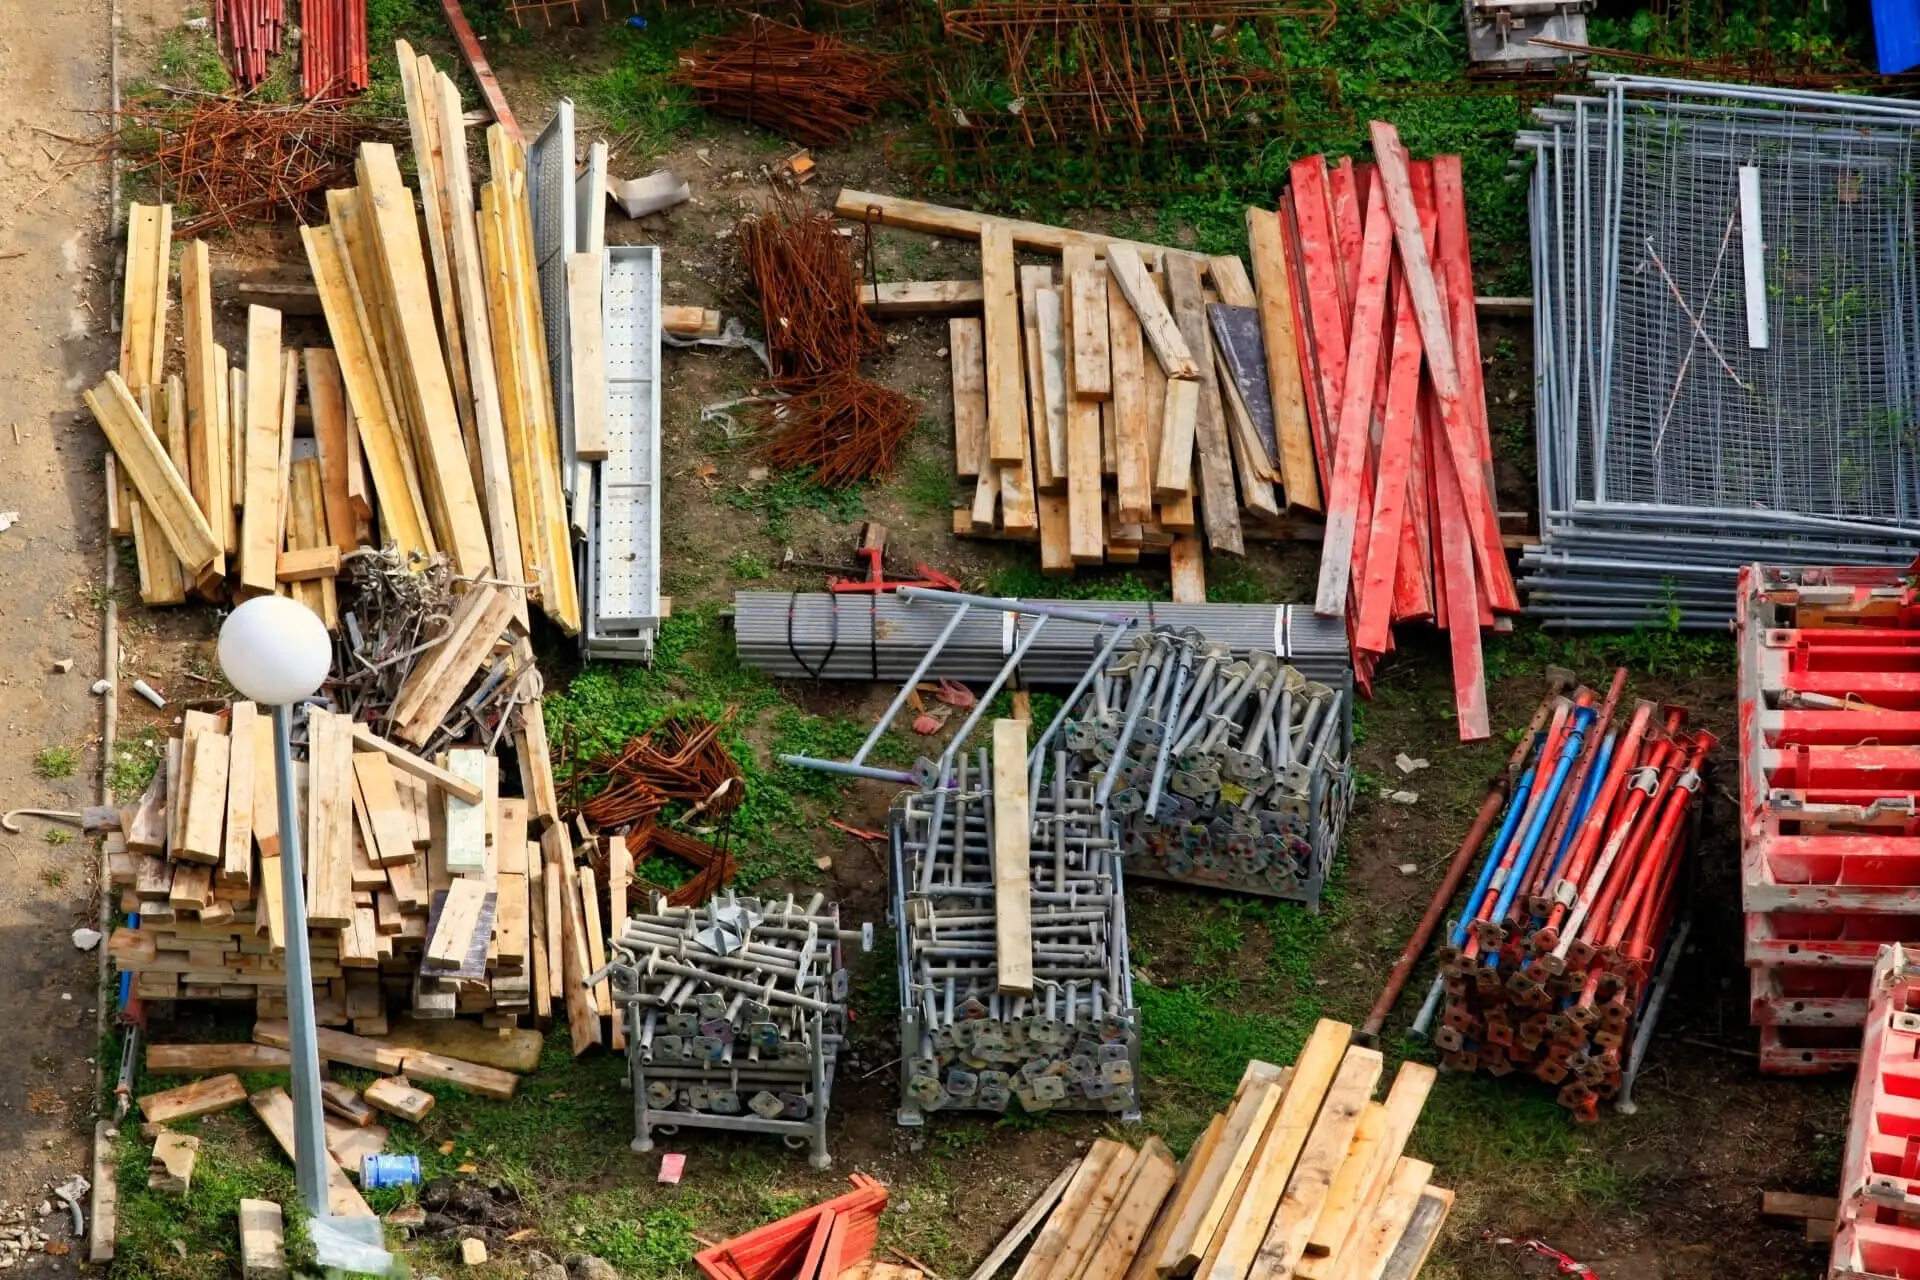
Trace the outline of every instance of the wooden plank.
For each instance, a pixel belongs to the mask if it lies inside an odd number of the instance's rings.
[[[1061,289],[1048,284],[1035,290],[1043,415],[1034,419],[1036,450],[1040,449],[1039,438],[1044,433],[1050,473],[1040,487],[1047,493],[1065,492],[1068,469],[1067,420],[1069,399],[1066,347],[1064,294]]]
[[[143,1117],[150,1123],[159,1124],[202,1116],[226,1109],[246,1100],[246,1092],[237,1075],[226,1073],[173,1089],[139,1097],[138,1102]]]
[[[1125,247],[1108,253],[1108,266],[1111,277],[1135,313],[1147,345],[1151,347],[1163,372],[1171,379],[1196,379],[1201,373],[1189,338],[1177,324],[1160,291],[1154,286],[1138,253]],[[1197,260],[1170,253],[1167,261],[1182,260],[1193,263],[1196,276],[1199,270]]]
[[[1436,438],[1431,449],[1435,484],[1438,543],[1436,563],[1447,614],[1451,672],[1455,694],[1457,731],[1462,741],[1479,741],[1490,735],[1490,714],[1486,695],[1484,657],[1478,623],[1483,597],[1471,536],[1462,517],[1464,500],[1452,451]],[[1428,427],[1435,425],[1436,415],[1429,413]],[[1426,393],[1431,407],[1431,390]]]
[[[443,216],[447,219],[471,384],[480,486],[497,575],[504,581],[523,581],[526,577],[511,478],[500,376],[494,355],[489,293],[474,204],[466,133],[458,90],[450,76],[440,73],[434,85],[445,178]]]
[[[322,1081],[321,1088],[323,1109],[331,1116],[336,1117],[355,1127],[372,1125],[377,1113],[351,1088],[333,1080]],[[329,1148],[338,1152],[329,1140]]]
[[[1298,1272],[1304,1280],[1339,1280],[1346,1275],[1347,1260],[1354,1255],[1370,1214],[1382,1196],[1437,1077],[1436,1069],[1425,1064],[1403,1061],[1387,1094],[1379,1139],[1360,1178],[1357,1202],[1349,1215],[1350,1224],[1336,1242],[1330,1230],[1324,1243],[1330,1250],[1329,1257],[1306,1257]]]
[[[242,591],[265,595],[274,591],[276,562],[282,525],[281,488],[285,472],[279,467],[283,414],[282,314],[266,307],[249,307],[247,366],[248,397],[245,415],[245,453],[247,464],[243,491],[239,554],[239,584]]]
[[[396,730],[398,737],[420,745],[437,731],[472,678],[490,656],[503,630],[509,625],[519,604],[514,592],[477,587],[467,595],[481,597],[473,612],[471,623],[460,636],[442,643],[431,662],[423,663],[405,685],[393,713],[402,719]]]
[[[554,825],[541,836],[549,885],[550,929],[556,916],[560,927],[561,977],[574,1056],[601,1042],[601,1025],[584,979],[590,974],[584,919],[574,869],[571,843],[564,825]]]
[[[1510,584],[1489,475],[1474,438],[1478,424],[1462,398],[1462,383],[1446,305],[1440,294],[1414,202],[1406,154],[1393,125],[1375,120],[1370,126],[1376,158],[1376,187],[1383,191],[1420,330],[1428,370],[1440,411],[1440,418],[1462,496],[1462,509],[1474,534],[1475,562],[1496,607],[1504,607]],[[1451,222],[1448,202],[1436,172],[1436,199],[1440,204],[1443,235]],[[1470,284],[1462,282],[1463,313],[1472,317]],[[1464,250],[1464,229],[1458,237]]]
[[[997,990],[1003,995],[1031,995],[1033,991],[1033,960],[1030,927],[1030,851],[1033,843],[1030,829],[1027,765],[1027,721],[997,718],[992,725],[994,864]]]
[[[409,400],[419,416],[414,427],[423,488],[438,539],[447,551],[456,572],[469,576],[485,575],[492,569],[491,554],[463,444],[446,364],[441,357],[412,200],[401,180],[394,149],[388,144],[369,142],[361,146],[356,166],[387,295],[393,305],[395,330],[404,356],[403,374],[411,389]]]
[[[1177,1178],[1177,1165],[1166,1145],[1156,1136],[1151,1136],[1143,1143],[1127,1184],[1078,1273],[1082,1280],[1121,1280]]]
[[[1170,259],[1166,271],[1172,311],[1198,371],[1198,395],[1192,437],[1200,478],[1201,513],[1209,551],[1244,554],[1230,450],[1216,378],[1212,365],[1212,347],[1198,267],[1191,259]],[[1171,424],[1163,424],[1163,455],[1167,449]]]
[[[403,812],[388,758],[379,752],[354,751],[351,755],[359,801],[366,814],[373,842],[368,851],[370,859],[376,866],[384,867],[399,862],[411,862],[416,855],[409,816]]]
[[[980,314],[985,291],[980,280],[946,280],[940,281],[885,282],[861,286],[861,305],[877,318],[945,317]]]
[[[524,964],[527,958],[528,918],[527,876],[523,873],[501,872],[498,877],[495,927],[498,955],[501,965],[518,967]]]
[[[1315,609],[1322,616],[1342,616],[1346,611],[1355,565],[1363,485],[1370,447],[1369,424],[1374,392],[1373,378],[1356,376],[1347,379],[1337,420],[1334,465],[1327,498],[1327,522],[1320,563]],[[1349,370],[1373,370],[1378,366],[1386,328],[1389,266],[1393,250],[1392,227],[1381,186],[1375,183],[1369,197],[1358,283],[1345,366]]]
[[[341,561],[341,552],[338,545],[329,545],[281,551],[276,559],[276,580],[282,584],[286,584],[338,578]],[[353,519],[349,513],[350,525]]]
[[[528,798],[530,812],[537,825],[543,829],[559,820],[558,804],[553,778],[542,703],[537,698],[523,706],[519,730],[516,735],[516,751],[521,767],[522,794]]]
[[[833,212],[838,216],[870,224],[900,228],[957,239],[979,240],[987,226],[1005,228],[1017,250],[1059,255],[1067,245],[1081,245],[1109,255],[1113,245],[1124,245],[1141,254],[1189,255],[1189,251],[1106,235],[957,209],[843,187],[836,198]]]
[[[344,387],[335,353],[328,348],[308,348],[303,352],[307,386],[324,499],[326,525],[332,544],[341,555],[355,551],[359,544],[349,488],[347,441],[350,433]]]
[[[1130,1148],[1121,1146],[1107,1166],[1100,1181],[1096,1184],[1070,1230],[1049,1274],[1064,1277],[1076,1277],[1101,1234],[1105,1224],[1130,1182],[1132,1172],[1140,1155]]]
[[[485,886],[477,879],[458,878],[452,882],[443,904],[439,905],[437,924],[429,938],[425,954],[426,963],[441,968],[459,968],[465,963],[480,924],[487,892]]]
[[[1068,394],[1066,407],[1067,429],[1067,500],[1070,555],[1074,564],[1098,564],[1104,559],[1104,526],[1099,403]],[[1062,260],[1067,276],[1090,267],[1090,250],[1085,246],[1073,246]],[[1066,373],[1065,386],[1070,389],[1076,382],[1073,366],[1076,353],[1070,340],[1065,343]],[[1063,319],[1064,333],[1074,332],[1074,298],[1068,294],[1062,296],[1065,309]]]
[[[1149,1233],[1140,1244],[1123,1274],[1125,1280],[1158,1280],[1157,1263],[1168,1239],[1190,1204],[1202,1172],[1212,1157],[1227,1126],[1227,1115],[1216,1113],[1181,1163],[1172,1194],[1160,1207]]]
[[[227,792],[225,799],[225,830],[217,882],[226,887],[245,887],[251,885],[254,853],[254,811],[256,800],[256,760],[261,739],[258,726],[262,723],[255,703],[243,700],[235,702],[231,710],[228,739]]]
[[[351,741],[347,717],[316,709],[309,709],[305,848],[309,924],[320,928],[347,928],[353,924],[351,871],[353,838]]]
[[[322,229],[303,227],[301,233],[313,274],[320,291],[361,454],[370,470],[383,538],[403,550],[431,554],[434,546],[403,442],[396,436],[396,422],[362,300],[353,286],[350,268],[333,239]]]
[[[403,1046],[322,1027],[317,1030],[315,1044],[318,1055],[323,1061],[336,1062],[385,1074],[402,1073],[407,1051]],[[286,1020],[259,1020],[254,1025],[251,1038],[258,1043],[287,1049],[290,1044],[290,1034]]]
[[[483,186],[479,222],[495,368],[498,376],[504,450],[508,466],[504,489],[493,488],[494,497],[510,496],[514,517],[514,530],[525,579],[541,580],[552,571],[546,544],[550,524],[541,508],[543,492],[536,455],[539,430],[530,370],[522,349],[531,339],[526,333],[520,292],[515,286],[517,263],[512,248],[511,220],[499,182]],[[536,588],[531,595],[544,601],[544,588]]]
[[[252,825],[255,843],[262,857],[278,857],[280,832],[277,781],[278,766],[272,716],[256,714],[254,721]]]
[[[1424,1188],[1406,1227],[1382,1267],[1379,1280],[1414,1280],[1420,1273],[1437,1240],[1455,1199],[1455,1194],[1452,1190],[1430,1186]]]
[[[1763,1191],[1761,1213],[1765,1216],[1800,1219],[1823,1219],[1838,1218],[1839,1202],[1837,1197],[1775,1191]]]
[[[323,1116],[325,1144],[329,1152],[341,1165],[344,1170],[359,1171],[366,1155],[383,1153],[390,1135],[385,1126],[369,1123],[363,1127],[352,1123],[337,1113],[329,1112]]]
[[[1112,395],[1109,330],[1107,272],[1090,256],[1075,255],[1073,265],[1065,274],[1069,298],[1072,392],[1076,397],[1104,400]]]
[[[450,794],[445,797],[447,836],[446,862],[449,871],[457,875],[481,872],[485,861],[485,803],[470,803]],[[459,748],[447,753],[447,766],[449,772],[471,784],[482,785],[484,781],[486,754],[478,748]]]
[[[1355,586],[1359,616],[1353,632],[1354,647],[1364,652],[1384,654],[1390,643],[1389,631],[1407,513],[1411,458],[1417,422],[1423,358],[1418,327],[1413,317],[1410,297],[1402,275],[1393,286],[1395,308],[1386,413],[1377,453],[1370,527],[1366,535],[1364,567]]]
[[[600,253],[580,253],[567,256],[566,275],[569,318],[569,350],[572,378],[574,421],[574,453],[585,461],[603,461],[608,455],[606,391],[607,387],[601,295],[602,261]]]
[[[606,839],[608,863],[609,917],[607,922],[610,934],[619,934],[629,917],[628,899],[633,873],[633,860],[622,835],[609,835]],[[624,1050],[626,1042],[625,1030],[626,1010],[623,1005],[612,1010],[610,1047],[617,1052]],[[523,821],[518,829],[522,834],[526,828]]]
[[[413,1086],[403,1077],[384,1077],[369,1084],[362,1093],[365,1101],[377,1109],[416,1123],[422,1120],[432,1109],[436,1101],[433,1095]]]
[[[1156,1262],[1157,1274],[1164,1276],[1190,1271],[1209,1251],[1285,1092],[1283,1085],[1270,1082],[1245,1091],[1233,1103],[1211,1159],[1195,1169],[1194,1183],[1181,1214],[1167,1234]]]
[[[1137,524],[1152,518],[1153,477],[1149,438],[1149,403],[1146,348],[1138,319],[1119,288],[1116,277],[1107,274],[1110,365],[1115,452],[1115,486],[1120,520]]]
[[[224,552],[236,497],[227,493],[227,479],[231,472],[227,433],[221,430],[219,402],[227,366],[214,340],[209,254],[205,242],[195,239],[185,246],[181,259],[180,274],[187,411],[188,472],[196,477],[193,498],[211,525],[217,528]]]
[[[1068,1163],[1028,1206],[1021,1216],[1001,1237],[994,1247],[969,1276],[968,1280],[991,1280],[1057,1202],[1082,1163],[1077,1159]]]
[[[1308,1237],[1306,1256],[1296,1267],[1295,1275],[1305,1274],[1299,1268],[1318,1258],[1323,1258],[1342,1242],[1361,1209],[1366,1180],[1371,1176],[1374,1155],[1386,1133],[1387,1116],[1384,1104],[1369,1101],[1362,1111],[1351,1142],[1329,1187],[1327,1197]]]
[[[949,350],[952,380],[956,470],[963,478],[980,476],[983,463],[990,463],[986,450],[987,415],[983,326],[978,318],[968,317],[949,320]]]
[[[1357,1228],[1358,1236],[1350,1245],[1339,1274],[1343,1280],[1380,1280],[1388,1258],[1405,1232],[1433,1172],[1432,1164],[1402,1156],[1394,1165],[1379,1201]]]
[[[228,806],[229,738],[214,731],[206,731],[196,735],[193,751],[193,768],[186,795],[186,812],[179,845],[173,851],[175,857],[212,866],[224,861],[224,822]]]
[[[109,371],[100,385],[83,393],[84,399],[117,455],[119,467],[138,495],[142,507],[157,520],[166,542],[191,576],[197,579],[215,567],[222,554],[213,530],[126,385],[116,372]]]
[[[258,1043],[148,1044],[146,1051],[146,1071],[153,1075],[223,1072],[286,1070],[290,1064],[287,1050]]]
[[[1023,440],[1024,392],[1021,384],[1020,329],[1017,280],[1012,235],[1005,227],[989,226],[982,234],[980,251],[983,293],[983,346],[986,364],[989,457],[996,463],[1018,463],[1027,457],[1027,446]]]
[[[1045,359],[1039,310],[1039,292],[1050,287],[1052,276],[1051,267],[1023,265],[1019,269],[1020,301],[1027,413],[1031,436],[1034,487],[1037,492],[1050,492],[1064,480],[1064,458],[1056,460],[1053,453],[1045,389]]]
[[[1175,603],[1190,604],[1206,604],[1204,557],[1199,534],[1191,532],[1176,535],[1169,550],[1171,582],[1171,598]]]
[[[1212,1280],[1239,1280],[1247,1274],[1262,1243],[1322,1103],[1339,1070],[1352,1036],[1351,1026],[1322,1018],[1300,1053],[1285,1092],[1249,1166],[1240,1195],[1196,1275]]]
[[[606,964],[606,934],[602,926],[596,875],[590,862],[578,867],[577,877],[582,905],[582,919],[588,955],[589,972],[599,972]],[[609,980],[603,978],[592,987],[595,1008],[599,1017],[609,1017],[614,1013]]]
[[[718,310],[689,305],[668,305],[660,307],[661,326],[662,332],[685,338],[718,339],[722,333],[722,313]],[[872,286],[868,286],[863,293],[863,305],[871,306],[874,295]],[[974,284],[976,295],[975,305],[977,310],[978,285]],[[885,314],[876,310],[875,315]]]
[[[1091,1197],[1113,1163],[1122,1153],[1131,1158],[1132,1152],[1122,1144],[1109,1139],[1101,1138],[1095,1140],[1078,1165],[1065,1190],[1015,1274],[1012,1280],[1044,1280],[1057,1274],[1055,1265],[1071,1231],[1084,1212]]]
[[[167,545],[163,529],[129,492],[138,562],[141,573],[141,599],[148,604],[183,603],[188,585],[181,563]],[[164,405],[164,436],[168,457],[192,490],[184,390],[179,377],[167,379],[163,395],[151,387],[140,390],[143,413],[152,399]],[[149,422],[159,422],[149,412]],[[215,523],[216,540],[221,531]]]
[[[1303,376],[1280,215],[1250,206],[1245,214],[1275,428],[1281,481],[1290,507],[1316,514],[1323,510]]]
[[[364,725],[355,724],[352,731],[352,747],[361,751],[375,751],[384,755],[391,766],[440,790],[448,795],[474,805],[480,804],[483,798],[482,786],[433,763],[374,733]]]
[[[92,1185],[88,1223],[88,1261],[97,1264],[114,1260],[118,1221],[117,1162],[119,1148],[117,1127],[111,1118],[101,1117],[95,1124],[92,1157]]]
[[[1383,1069],[1382,1054],[1366,1047],[1350,1046],[1315,1119],[1248,1276],[1271,1280],[1291,1276],[1304,1255],[1323,1209],[1327,1206],[1336,1173],[1340,1172]]]
[[[1219,347],[1216,334],[1216,346],[1213,353],[1216,378],[1216,399],[1222,410],[1221,428],[1229,449],[1241,503],[1250,515],[1264,519],[1277,519],[1282,512],[1273,487],[1274,472],[1260,433],[1226,357]]]
[[[293,1102],[286,1090],[274,1087],[249,1096],[245,1099],[291,1161],[294,1157],[296,1140]],[[329,1151],[325,1158],[329,1210],[335,1216],[369,1217],[373,1214]]]

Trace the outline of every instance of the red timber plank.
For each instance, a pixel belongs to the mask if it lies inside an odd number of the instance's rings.
[[[1322,484],[1323,494],[1331,487],[1332,445],[1344,396],[1348,331],[1340,281],[1342,276],[1323,156],[1312,156],[1291,165],[1293,211],[1300,245],[1299,266],[1306,286],[1295,294],[1306,301],[1324,414],[1322,448],[1323,467]]]
[[[1333,486],[1328,495],[1327,515],[1315,604],[1316,613],[1329,617],[1345,613],[1349,583],[1354,573],[1357,526],[1368,445],[1374,379],[1363,375],[1378,368],[1386,318],[1389,267],[1392,255],[1392,229],[1384,201],[1377,192],[1370,200],[1347,361],[1348,377],[1337,426]]]
[[[1341,298],[1344,309],[1350,316],[1358,290],[1358,275],[1364,237],[1365,185],[1358,177],[1351,157],[1343,157],[1329,174],[1328,185],[1334,231],[1341,264]]]
[[[1504,607],[1507,598],[1518,604],[1508,571],[1492,496],[1474,437],[1476,425],[1463,405],[1461,380],[1448,323],[1448,311],[1422,240],[1404,150],[1393,125],[1376,120],[1370,124],[1376,159],[1376,180],[1384,189],[1403,265],[1406,269],[1448,444],[1472,536],[1476,562],[1489,600]]]
[[[1358,590],[1359,612],[1354,643],[1362,652],[1384,653],[1390,630],[1407,505],[1409,467],[1421,384],[1422,349],[1404,278],[1396,278],[1394,289],[1395,318],[1389,388],[1366,551],[1365,567]]]
[[[1438,425],[1431,411],[1432,397],[1424,392],[1420,400],[1420,428],[1425,452],[1424,461],[1431,523],[1429,536],[1434,596],[1434,625],[1443,631],[1449,628],[1449,591],[1440,525],[1444,509],[1439,481],[1438,454],[1444,448],[1437,443]]]
[[[1325,385],[1322,380],[1321,357],[1307,310],[1307,284],[1303,267],[1299,228],[1296,221],[1293,193],[1289,191],[1279,201],[1279,216],[1281,221],[1283,261],[1289,278],[1290,304],[1293,312],[1310,425],[1314,440],[1314,454],[1319,490],[1323,494],[1329,485],[1331,463],[1331,428],[1327,420],[1331,411],[1325,398]]]
[[[1425,396],[1417,400],[1408,473],[1407,517],[1403,524],[1400,572],[1396,585],[1393,618],[1394,623],[1432,619],[1437,614],[1431,525],[1430,482],[1428,474],[1429,428],[1425,411]]]
[[[1446,608],[1459,737],[1463,741],[1479,741],[1491,735],[1478,616],[1480,611],[1471,538],[1466,527],[1452,453],[1436,441],[1433,451],[1439,543],[1436,565],[1444,564],[1441,576],[1446,594]],[[1434,391],[1427,383],[1428,421],[1435,421]]]
[[[443,11],[463,57],[491,113],[510,139],[517,143],[524,143],[522,132],[508,105],[506,98],[462,9],[461,0],[441,0]]]

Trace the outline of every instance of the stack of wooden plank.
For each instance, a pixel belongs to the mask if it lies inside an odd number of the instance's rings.
[[[1189,1275],[1209,1279],[1408,1280],[1418,1275],[1452,1204],[1453,1192],[1429,1184],[1433,1166],[1402,1154],[1435,1078],[1432,1067],[1403,1063],[1383,1103],[1371,1098],[1384,1068],[1379,1052],[1351,1044],[1351,1027],[1322,1019],[1292,1067],[1250,1062],[1230,1109],[1215,1118],[1178,1166],[1160,1139],[1151,1138],[1138,1150],[1103,1138],[1048,1188],[974,1274],[981,1280],[1011,1259],[1028,1233],[1046,1219],[1015,1274],[1017,1280],[1141,1280]]]
[[[1152,553],[1171,557],[1176,601],[1205,601],[1202,549],[1241,555],[1249,539],[1295,536],[1305,530],[1287,515],[1318,512],[1319,493],[1300,377],[1291,356],[1274,367],[1268,351],[1292,353],[1294,317],[1281,275],[1259,275],[1260,289],[1238,257],[1217,257],[848,190],[836,202],[840,215],[980,242],[981,281],[914,282],[870,287],[868,305],[879,316],[949,315],[957,473],[974,483],[973,502],[954,516],[955,534],[1038,540],[1043,572],[1069,575],[1079,564],[1132,563]],[[1017,264],[1016,249],[1060,256],[1061,266]]]
[[[838,1280],[865,1264],[878,1235],[878,1219],[887,1206],[888,1190],[874,1178],[855,1173],[850,1177],[854,1190],[702,1250],[694,1259],[702,1274],[712,1280]]]
[[[515,1025],[523,1014],[545,1019],[556,1001],[569,1000],[593,1021],[591,994],[564,987],[559,949],[587,945],[586,921],[600,918],[593,882],[576,877],[572,847],[551,806],[550,780],[545,803],[501,794],[499,759],[467,746],[427,760],[337,714],[314,708],[306,713],[306,760],[294,763],[313,973],[321,1023],[379,1035],[396,1006],[430,1018],[478,1011],[492,1025]],[[285,924],[276,767],[270,722],[252,703],[238,702],[228,713],[186,712],[180,737],[168,740],[165,765],[136,805],[91,814],[91,825],[106,835],[111,883],[136,923],[114,931],[108,948],[140,999],[255,999],[262,1017],[285,1017]],[[623,883],[610,889],[610,902],[624,908]]]
[[[1507,627],[1519,604],[1500,536],[1472,283],[1460,157],[1411,162],[1391,124],[1373,122],[1374,165],[1329,164],[1318,155],[1295,162],[1277,217],[1256,211],[1251,222],[1281,250],[1295,298],[1300,362],[1327,513],[1315,612],[1347,617],[1357,676],[1364,686],[1375,661],[1392,647],[1392,623],[1429,620],[1449,634],[1461,740],[1482,740],[1489,732],[1480,636],[1482,628]]]

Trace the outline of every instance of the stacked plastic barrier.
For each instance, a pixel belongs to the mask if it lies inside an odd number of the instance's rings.
[[[1412,1029],[1424,1035],[1439,1010],[1442,1023],[1432,1034],[1448,1069],[1506,1075],[1520,1070],[1558,1088],[1557,1100],[1584,1120],[1596,1119],[1599,1101],[1618,1096],[1620,1110],[1631,1111],[1631,1086],[1683,944],[1685,927],[1678,912],[1705,756],[1717,743],[1711,734],[1685,732],[1686,710],[1639,701],[1625,717],[1616,717],[1628,673],[1620,668],[1603,700],[1587,687],[1554,700],[1549,721],[1533,733],[1514,792],[1459,918],[1439,948],[1440,973]]]
[[[1920,959],[1897,944],[1881,948],[1871,973],[1867,1014],[1840,1182],[1839,1217],[1830,1255],[1829,1280],[1920,1280],[1920,1101],[1920,977]]]
[[[735,897],[731,892],[698,908],[672,907],[656,894],[650,907],[614,924],[612,960],[594,979],[610,976],[612,997],[623,1009],[638,1152],[652,1150],[654,1129],[670,1133],[683,1126],[777,1135],[809,1150],[816,1168],[829,1166],[825,1129],[839,1048],[845,1041],[848,983],[841,944],[862,934],[840,930],[838,910],[817,894],[807,903]]]
[[[1739,601],[1742,874],[1752,1021],[1759,1027],[1762,1070],[1793,1075],[1844,1069],[1857,1062],[1876,958],[1883,943],[1920,941],[1920,638],[1920,605],[1902,570],[1878,567],[1790,567],[1751,565],[1740,576]]]

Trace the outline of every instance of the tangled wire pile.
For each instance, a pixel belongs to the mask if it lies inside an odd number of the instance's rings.
[[[210,227],[272,220],[284,211],[299,219],[317,211],[323,192],[330,187],[354,185],[354,159],[361,141],[400,139],[405,121],[382,120],[344,111],[338,103],[276,104],[182,90],[164,90],[121,110],[117,124],[122,146],[134,165],[152,171],[175,210],[174,234],[187,237]]]
[[[718,738],[720,729],[733,717],[732,709],[717,723],[691,711],[670,716],[646,734],[632,740],[618,756],[591,761],[577,767],[567,784],[570,807],[596,828],[609,831],[627,828],[625,843],[636,867],[657,854],[670,855],[696,868],[695,877],[666,895],[674,906],[697,906],[734,879],[738,866],[729,851],[676,830],[657,825],[657,818],[671,802],[687,805],[682,821],[703,817],[720,821],[732,815],[745,799],[745,774]],[[596,793],[583,800],[578,797],[591,790]]]
[[[745,27],[709,39],[681,56],[676,80],[694,90],[707,111],[765,127],[810,147],[844,141],[855,128],[871,120],[881,105],[900,94],[892,60],[829,36],[755,15]]]
[[[900,443],[917,418],[913,400],[860,374],[861,358],[885,350],[882,332],[860,304],[860,278],[846,239],[838,233],[829,217],[779,201],[769,212],[744,222],[738,235],[745,266],[761,308],[773,377],[769,395],[758,398],[747,409],[759,430],[759,454],[778,468],[811,468],[814,482],[830,487],[843,487],[889,472]]]

